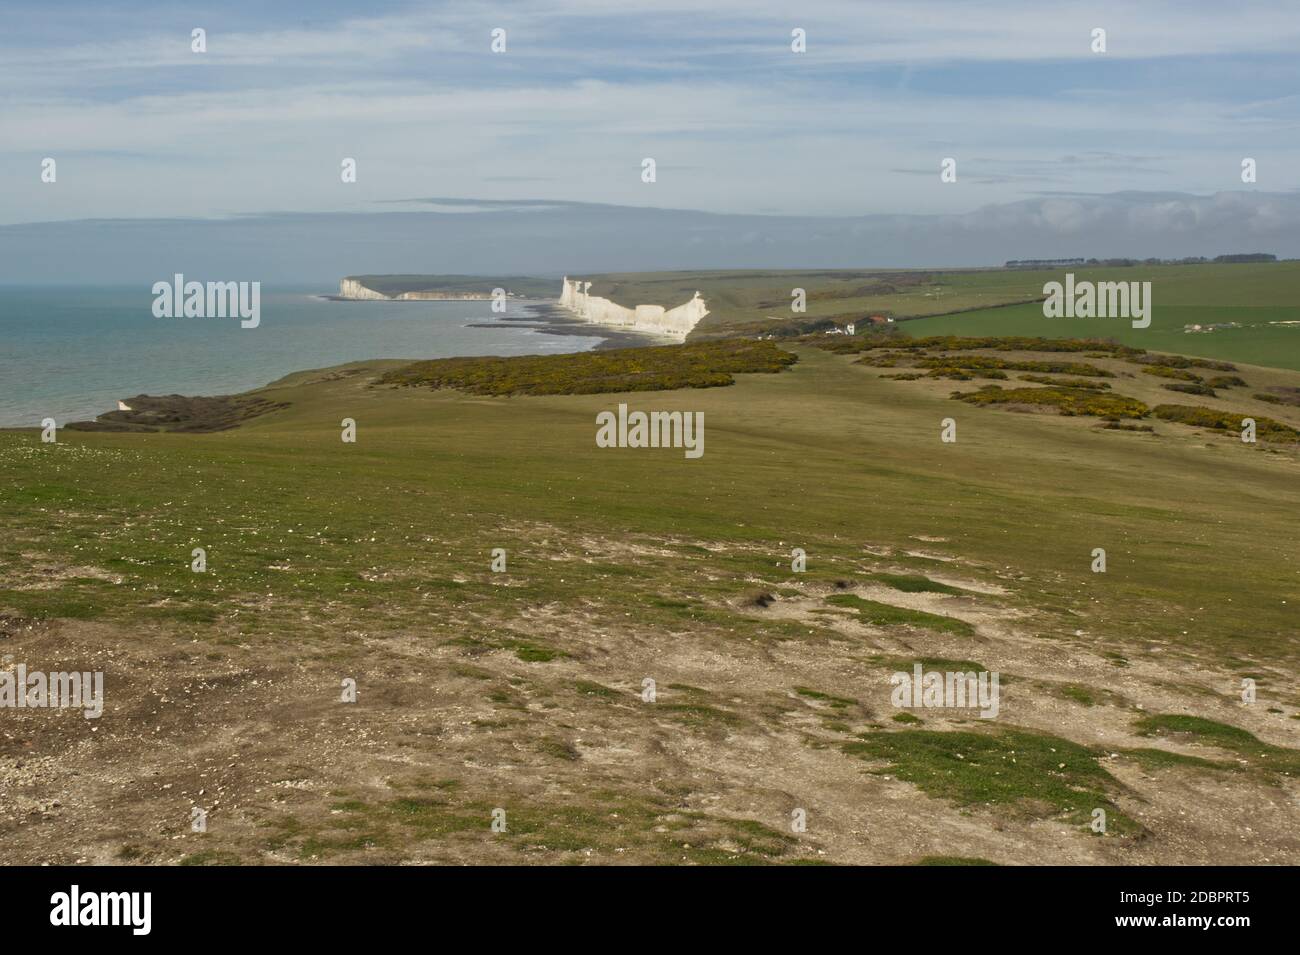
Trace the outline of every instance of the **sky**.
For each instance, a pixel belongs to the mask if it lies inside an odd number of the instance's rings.
[[[1064,216],[1066,231],[1082,210],[1140,195],[1134,215],[1188,215],[1161,207],[1162,196],[1214,208],[1223,194],[1239,194],[1256,225],[1285,214],[1300,184],[1300,2],[1094,2],[918,0],[796,3],[765,0],[489,3],[328,2],[52,2],[8,6],[0,39],[0,226],[85,219],[186,219],[436,210],[445,215],[475,214],[473,205],[431,205],[426,199],[545,200],[771,217],[964,217],[985,208]],[[1257,182],[1241,182],[1241,162],[1256,160]],[[943,159],[956,159],[956,182],[939,179]],[[357,182],[340,181],[345,158],[356,159]],[[206,30],[206,53],[192,51],[193,29]],[[56,161],[56,182],[40,179],[45,158]],[[806,33],[806,53],[790,49],[795,28]],[[505,53],[490,49],[495,29],[505,30]],[[655,159],[655,182],[641,179],[645,158]],[[1093,52],[1097,28],[1105,30],[1106,53]]]

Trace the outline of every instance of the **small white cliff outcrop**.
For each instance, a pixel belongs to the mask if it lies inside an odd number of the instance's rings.
[[[625,327],[672,336],[684,339],[695,326],[709,312],[698,291],[690,301],[671,309],[658,305],[638,305],[634,308],[625,307],[605,298],[590,295],[590,282],[571,280],[565,276],[559,303],[583,320],[599,324]]]
[[[339,298],[355,300],[389,300],[388,296],[368,288],[355,279],[351,278],[345,278],[340,281]]]

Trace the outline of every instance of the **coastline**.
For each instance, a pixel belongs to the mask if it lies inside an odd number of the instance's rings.
[[[551,302],[527,302],[522,305],[531,315],[505,315],[490,323],[473,323],[467,326],[477,328],[498,328],[509,327],[524,328],[543,334],[599,338],[602,340],[591,350],[607,350],[636,347],[649,347],[668,344],[682,344],[677,338],[648,331],[602,325],[576,318],[571,311]]]
[[[87,401],[84,395],[40,399],[27,415],[10,415],[0,421],[0,430],[29,429],[47,417],[54,417],[62,426],[75,425],[74,430],[135,430],[137,425],[154,423],[155,416],[175,410],[208,423],[241,418],[251,409],[231,400],[260,391],[286,376],[357,362],[441,357],[439,348],[385,346],[381,340],[339,356],[322,354],[319,362],[290,343],[278,348],[295,354],[267,364],[265,373],[251,379],[246,370],[243,375],[224,375],[218,381],[178,380],[178,375],[142,376],[115,374],[97,385],[98,398]],[[447,326],[447,334],[478,335],[482,339],[470,355],[531,355],[573,350],[608,350],[674,343],[657,335],[583,321],[554,303],[544,300],[512,300],[506,315],[466,316]],[[193,339],[195,353],[207,347],[247,343],[261,345],[263,339],[223,336],[215,325],[193,327],[204,336]],[[314,301],[322,308],[325,301],[354,301],[302,290],[308,294],[286,293],[287,301]],[[341,309],[342,325],[357,328],[360,316]],[[299,333],[321,328],[309,314]],[[418,309],[411,314],[409,324],[427,328]],[[530,337],[530,333],[563,337],[546,343]],[[407,300],[406,304],[456,306],[454,301],[434,303]],[[484,312],[486,303],[460,303]],[[488,334],[489,329],[506,330],[504,338]],[[292,326],[268,325],[282,334]],[[136,413],[116,407],[123,399]],[[467,353],[462,349],[444,357]],[[574,341],[561,343],[564,336]]]
[[[657,345],[658,339],[584,322],[552,308],[548,296],[508,299],[507,314],[492,313],[489,301],[412,301],[375,312],[334,304],[320,294],[334,291],[318,285],[263,289],[261,327],[250,331],[228,322],[197,320],[163,322],[153,316],[132,287],[93,287],[7,290],[0,297],[0,329],[6,333],[6,350],[0,357],[0,427],[26,429],[51,417],[61,424],[92,420],[137,396],[237,396],[294,372],[380,358],[418,360],[443,357],[536,355]],[[89,347],[105,326],[113,329],[102,345]],[[76,376],[65,374],[69,361],[80,363]]]

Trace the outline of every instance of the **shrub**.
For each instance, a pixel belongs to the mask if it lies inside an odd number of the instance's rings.
[[[1199,375],[1177,368],[1164,365],[1149,365],[1142,369],[1144,373],[1160,377],[1181,379],[1188,381],[1199,382],[1203,380]]]
[[[1228,376],[1214,376],[1207,380],[1206,384],[1213,388],[1245,387],[1248,384],[1243,379],[1236,375]]]
[[[965,357],[951,356],[940,356],[923,358],[917,361],[917,367],[936,368],[959,368],[967,370],[984,369],[1001,369],[1045,373],[1073,374],[1091,377],[1114,377],[1112,373],[1098,367],[1084,363],[1023,360],[1014,361],[991,356],[981,356],[974,355]]]
[[[944,378],[956,380],[970,380],[974,378],[1004,380],[1008,377],[1004,372],[994,369],[968,369],[961,366],[933,366],[927,375],[932,378]]]
[[[772,342],[743,339],[727,339],[680,345],[624,349],[544,356],[446,358],[413,363],[381,376],[380,383],[406,386],[449,387],[480,395],[509,395],[586,394],[726,386],[732,384],[736,373],[776,373],[796,362],[797,357],[776,347]]]
[[[1225,371],[1237,371],[1236,366],[1231,363],[1198,358],[1191,358],[1179,355],[1162,355],[1145,354],[1130,359],[1138,364],[1161,366],[1172,368],[1187,368],[1192,367]]]
[[[1065,416],[1084,415],[1106,418],[1142,418],[1149,413],[1148,407],[1138,400],[1118,394],[1102,394],[1086,389],[1074,389],[1055,387],[1002,389],[996,386],[989,386],[975,392],[953,394],[956,399],[979,405],[998,405],[1013,404],[1050,408]]]
[[[1152,411],[1158,418],[1197,427],[1236,432],[1240,432],[1243,418],[1252,416],[1216,410],[1201,406],[1171,405],[1156,406]],[[1253,416],[1256,422],[1256,434],[1259,439],[1276,442],[1293,442],[1300,439],[1300,431],[1284,423],[1262,416]]]
[[[1181,382],[1179,383],[1165,384],[1162,387],[1168,390],[1185,393],[1211,397],[1216,397],[1217,395],[1214,389],[1203,383],[1197,382]]]
[[[1042,375],[1019,375],[1020,380],[1041,384],[1053,385],[1058,387],[1079,388],[1094,390],[1107,390],[1111,387],[1109,383],[1085,379],[1053,378]]]
[[[1267,393],[1260,393],[1253,396],[1257,399],[1273,403],[1300,406],[1300,387],[1275,386],[1268,388]]]

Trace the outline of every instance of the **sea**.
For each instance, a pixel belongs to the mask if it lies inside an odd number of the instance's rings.
[[[0,286],[0,427],[37,427],[49,416],[59,424],[90,419],[117,407],[117,401],[139,394],[215,395],[236,393],[266,384],[292,372],[375,358],[413,359],[478,355],[549,354],[590,350],[601,342],[602,335],[556,335],[521,326],[517,319],[532,317],[524,302],[510,300],[505,317],[492,311],[490,301],[406,302],[334,301],[325,297],[332,289],[261,286],[260,325],[243,329],[238,318],[155,318],[152,292],[148,284],[128,287],[48,287]]]

